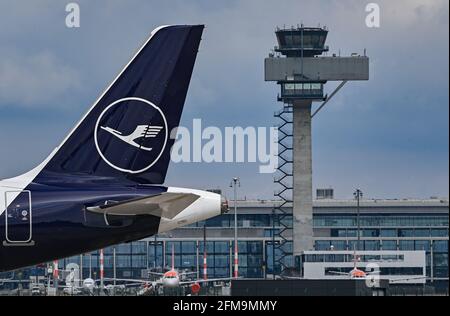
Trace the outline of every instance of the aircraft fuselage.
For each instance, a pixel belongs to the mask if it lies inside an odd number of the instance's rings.
[[[9,195],[18,190],[0,183],[0,194],[7,205],[0,208],[0,271],[6,271],[85,253],[113,245],[138,240],[220,214],[220,196],[211,193],[186,189],[185,192],[194,192],[203,196],[192,206],[171,220],[150,215],[123,216],[99,214],[88,211],[88,207],[98,206],[137,199],[149,196],[155,196],[172,189],[161,186],[132,185],[128,186],[109,184],[104,183],[96,186],[76,185],[71,186],[63,185],[44,185],[37,183],[30,183],[13,202],[7,200]],[[202,204],[209,208],[210,203],[218,204],[209,212],[202,212]],[[179,193],[184,190],[178,189]]]

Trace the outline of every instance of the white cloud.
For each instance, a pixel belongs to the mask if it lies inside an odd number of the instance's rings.
[[[429,25],[434,25],[442,23],[445,16],[447,16],[447,25],[448,23],[448,10],[449,2],[446,0],[398,0],[394,1],[384,0],[380,2],[382,5],[382,13],[386,15],[386,19],[390,21],[395,21],[398,26],[408,27],[414,25],[425,23]]]
[[[17,56],[0,59],[0,105],[32,106],[43,105],[51,105],[58,106],[66,104],[72,92],[80,87],[80,77],[77,71],[57,60],[52,54],[47,52],[47,53],[32,54],[28,56]]]

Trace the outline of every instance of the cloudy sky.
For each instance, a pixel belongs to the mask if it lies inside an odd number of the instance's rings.
[[[367,1],[357,0],[229,0],[225,1],[191,0],[152,1],[148,0],[78,0],[81,10],[81,28],[69,30],[65,25],[67,0],[0,0],[0,178],[6,178],[29,170],[39,163],[55,148],[156,26],[164,24],[203,23],[207,25],[184,113],[182,125],[190,127],[194,118],[203,118],[203,125],[223,127],[231,126],[271,126],[277,123],[272,114],[281,108],[276,101],[277,86],[263,81],[263,61],[275,43],[274,30],[276,26],[304,24],[313,26],[326,25],[330,30],[328,41],[332,51],[346,55],[366,49],[371,59],[371,81],[349,84],[313,122],[314,187],[334,187],[338,198],[350,198],[355,187],[360,187],[370,198],[427,198],[431,196],[447,197],[449,189],[449,50],[448,46],[449,4],[448,0],[377,0],[381,8],[381,28],[369,29],[365,24]],[[229,192],[229,181],[234,175],[242,178],[241,197],[270,199],[277,188],[272,182],[273,175],[259,175],[257,164],[178,164],[171,166],[167,185],[201,188],[221,188]],[[328,90],[336,86],[330,83]]]

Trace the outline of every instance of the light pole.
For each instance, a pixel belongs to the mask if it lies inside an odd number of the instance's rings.
[[[359,252],[361,249],[360,245],[361,239],[361,235],[360,216],[360,200],[361,200],[363,196],[363,192],[359,189],[358,189],[354,192],[354,196],[357,201],[357,229],[358,243],[357,241],[358,246],[357,247]]]
[[[157,235],[155,235],[154,238],[154,268],[156,272],[157,270],[157,245],[158,247],[157,239]]]
[[[83,280],[83,275],[84,277],[83,272],[84,267],[83,262],[83,255],[80,255],[80,271],[81,271],[80,275],[80,279]]]
[[[230,187],[234,188],[234,212],[235,210],[234,218],[234,223],[235,227],[234,228],[235,232],[234,241],[235,246],[234,263],[234,278],[238,278],[239,275],[238,272],[238,232],[237,201],[237,187],[240,187],[240,179],[238,178],[233,178]]]
[[[90,253],[89,256],[89,278],[92,278],[92,253]]]
[[[117,279],[116,262],[116,247],[114,247],[113,250],[113,275],[114,281],[113,283],[114,287],[114,291],[113,289],[114,296],[116,295]]]
[[[275,209],[273,209],[272,212],[272,266],[273,264],[272,269],[273,278],[274,280],[276,279],[275,272],[275,266],[276,262],[275,255],[276,255],[275,248]]]
[[[101,248],[99,253],[100,273],[100,285],[102,292],[104,289],[104,250],[102,249]]]
[[[207,278],[207,245],[206,228],[206,222],[203,228],[203,246],[204,250],[203,255],[203,277],[206,282]]]

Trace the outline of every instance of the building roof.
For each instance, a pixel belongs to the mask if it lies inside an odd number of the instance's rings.
[[[396,200],[377,200],[362,200],[360,204],[361,206],[361,212],[366,212],[389,213],[394,211],[398,211],[404,213],[419,213],[428,212],[449,213],[449,200],[445,199],[413,200],[414,199]],[[337,210],[342,209],[343,212],[356,209],[356,200],[315,200],[313,203],[314,210],[325,213],[336,213]],[[237,202],[240,211],[248,211],[251,213],[256,213],[261,212],[263,208],[266,210],[281,206],[282,201],[266,200],[246,200]],[[234,201],[229,201],[230,210],[233,211],[234,205]],[[292,207],[292,203],[285,207]]]
[[[434,207],[438,206],[443,207],[449,207],[449,199],[430,199],[426,200],[412,199],[371,199],[369,200],[361,200],[361,206],[366,207],[377,206],[395,207],[399,206],[400,207],[410,206],[415,207]],[[334,199],[332,200],[313,200],[313,207],[351,207],[356,206],[356,200],[338,200]],[[267,207],[281,204],[280,200],[237,200],[238,207]],[[234,206],[234,200],[229,200],[230,206]]]

